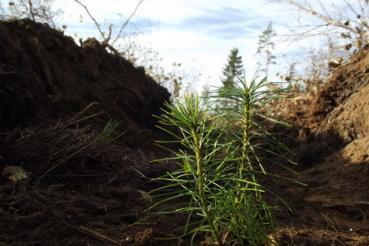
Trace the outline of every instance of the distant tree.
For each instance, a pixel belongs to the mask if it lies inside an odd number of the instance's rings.
[[[223,72],[224,78],[221,80],[223,84],[223,87],[228,88],[233,88],[236,80],[237,76],[241,76],[243,72],[243,66],[242,57],[238,55],[238,51],[239,52],[237,48],[233,48],[235,49],[232,49],[230,54],[228,57],[228,61],[227,65],[223,68]]]
[[[221,79],[221,81],[223,85],[221,90],[220,91],[220,98],[222,95],[222,89],[228,90],[234,88],[237,81],[238,77],[242,75],[243,73],[244,68],[243,67],[242,56],[239,56],[238,52],[239,52],[237,48],[233,48],[231,51],[230,55],[228,57],[228,61],[226,65],[223,69],[223,79]],[[228,100],[224,101],[222,106],[225,108],[231,107],[232,103]]]
[[[296,62],[294,62],[290,64],[287,76],[286,75],[285,80],[287,81],[287,85],[288,84],[286,89],[289,90],[291,90],[293,87],[293,82],[296,82]]]
[[[63,14],[63,10],[59,9],[55,11],[52,10],[52,5],[55,0],[19,0],[15,1],[9,1],[8,7],[9,13],[5,15],[5,19],[15,19],[28,18],[34,21],[41,22],[45,22],[54,28],[56,28],[55,19]]]
[[[207,84],[203,86],[202,89],[201,98],[208,99],[211,95],[211,93],[209,85],[207,85]]]
[[[276,57],[272,54],[272,50],[274,50],[275,46],[275,45],[272,39],[276,36],[276,34],[272,26],[272,22],[270,22],[267,28],[263,31],[261,35],[259,35],[258,48],[256,54],[257,55],[264,57],[263,53],[265,53],[265,58],[263,58],[264,62],[263,63],[259,62],[257,64],[263,68],[259,71],[265,72],[265,76],[268,77],[269,69],[270,64],[276,64],[274,60],[275,60]]]
[[[302,91],[302,84],[300,84],[301,79],[302,80],[301,76],[299,76],[298,77],[296,68],[297,62],[295,61],[293,61],[288,65],[287,72],[284,76],[280,76],[281,80],[283,80],[287,81],[287,85],[286,90],[291,93],[291,96],[300,94]]]

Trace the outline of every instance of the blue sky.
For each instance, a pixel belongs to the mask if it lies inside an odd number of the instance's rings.
[[[267,27],[269,22],[273,21],[273,27],[279,36],[288,32],[283,26],[277,24],[283,21],[288,22],[296,13],[291,5],[282,3],[269,3],[265,0],[144,0],[131,20],[129,25],[125,29],[125,33],[135,33],[134,40],[144,46],[158,52],[164,67],[170,72],[172,62],[181,63],[185,79],[187,75],[193,86],[193,90],[198,90],[205,85],[212,86],[221,86],[222,69],[227,62],[228,55],[233,47],[239,48],[248,77],[251,77],[258,68],[259,57],[254,56],[257,50],[259,36]],[[109,23],[113,23],[115,28],[119,28],[133,12],[140,0],[79,0],[86,5],[93,16],[101,25],[102,31],[107,31]],[[94,36],[101,40],[96,28],[84,9],[73,0],[67,0],[61,1],[57,0],[53,2],[55,8],[60,8],[64,10],[64,19],[60,21],[68,26],[65,33],[69,35],[77,34],[81,39]],[[277,61],[279,66],[270,67],[269,77],[271,81],[280,81],[274,74],[287,66],[283,55],[300,50],[301,46],[289,43],[280,43],[275,39],[276,45],[273,54],[281,58]],[[314,46],[316,41],[306,40],[299,44],[303,46]],[[198,80],[196,75],[202,73]]]
[[[220,78],[230,50],[235,47],[239,49],[247,72],[252,75],[258,67],[256,64],[258,60],[254,55],[257,49],[258,36],[268,25],[270,21],[275,21],[279,18],[291,14],[289,5],[281,4],[267,4],[267,1],[261,0],[250,1],[240,0],[144,0],[131,20],[131,24],[126,28],[126,32],[135,32],[137,36],[135,38],[143,45],[157,51],[162,58],[164,64],[170,71],[172,62],[182,63],[182,69],[194,76],[198,73],[202,74],[194,87],[198,89],[204,85],[217,86],[221,85]],[[109,23],[113,23],[115,27],[120,27],[125,20],[129,17],[140,0],[128,0],[124,1],[114,0],[101,1],[95,0],[82,1],[87,7],[96,20],[103,24],[101,29],[106,30]],[[65,1],[55,1],[55,7],[64,9],[67,27],[66,34],[72,35],[76,33],[81,37],[95,36],[101,40],[92,22],[81,6],[71,0]],[[81,14],[83,18],[82,24],[79,22]]]

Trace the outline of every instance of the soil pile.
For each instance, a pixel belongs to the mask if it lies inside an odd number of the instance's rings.
[[[284,116],[291,120],[304,125],[304,129],[300,131],[299,144],[292,149],[297,153],[296,161],[299,165],[298,169],[300,174],[297,180],[303,183],[307,184],[306,188],[287,185],[278,188],[294,208],[297,215],[281,217],[281,237],[287,238],[298,245],[368,245],[369,239],[369,224],[367,220],[369,213],[369,195],[368,191],[369,179],[369,51],[367,46],[362,50],[347,63],[338,67],[317,94],[310,97],[301,105],[295,106],[287,105],[288,111],[285,111]]]
[[[144,186],[149,180],[171,168],[169,164],[157,162],[154,169],[150,161],[162,157],[164,153],[152,144],[162,133],[155,129],[156,119],[153,115],[160,114],[160,109],[171,97],[167,89],[159,85],[140,68],[135,68],[132,63],[119,56],[107,52],[104,46],[94,39],[88,39],[79,46],[70,38],[44,24],[36,23],[29,20],[0,22],[0,174],[0,245],[105,245],[124,244],[145,245],[155,238],[151,229],[157,222],[134,225],[149,204],[142,197],[143,191],[152,189],[156,184],[151,184],[150,188]],[[110,119],[120,123],[114,132],[101,133]]]
[[[135,68],[133,64],[119,56],[107,52],[104,46],[92,38],[77,45],[72,39],[45,25],[26,20],[0,23],[0,158],[0,245],[189,245],[190,240],[157,241],[156,237],[174,237],[186,218],[165,216],[144,222],[138,222],[143,216],[143,211],[152,204],[146,193],[162,184],[148,181],[176,167],[174,163],[158,162],[154,164],[149,161],[168,155],[153,145],[155,139],[163,137],[155,128],[156,121],[152,114],[160,114],[160,108],[170,97],[169,92],[147,76],[143,68]],[[308,185],[304,186],[282,181],[269,185],[294,208],[294,214],[284,208],[277,216],[280,225],[276,237],[286,245],[368,245],[369,239],[369,196],[367,190],[369,182],[369,96],[369,51],[363,48],[350,62],[339,67],[321,90],[302,104],[289,103],[279,112],[282,117],[304,125],[298,136],[298,144],[290,143],[297,155],[299,175],[296,179]],[[100,134],[110,119],[121,121],[114,134]]]
[[[118,56],[108,53],[98,41],[91,39],[84,41],[79,48],[72,38],[64,36],[62,32],[50,28],[45,24],[34,23],[29,20],[0,23],[0,29],[2,36],[0,42],[0,75],[1,82],[0,115],[2,119],[0,123],[0,132],[10,131],[19,126],[24,127],[53,119],[65,118],[78,113],[93,103],[85,113],[85,116],[100,115],[89,120],[102,125],[112,119],[122,122],[119,126],[127,132],[126,136],[137,134],[146,129],[155,129],[155,119],[151,114],[158,114],[164,102],[169,100],[170,94],[166,89],[156,83],[152,78],[145,75],[144,69],[136,69],[132,63]],[[142,144],[145,138],[136,138]],[[134,144],[128,140],[127,144]]]

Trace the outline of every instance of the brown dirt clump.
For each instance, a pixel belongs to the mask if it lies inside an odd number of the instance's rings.
[[[343,65],[335,70],[330,78],[317,94],[312,96],[306,103],[297,107],[289,106],[289,111],[284,114],[289,119],[304,126],[303,133],[299,135],[299,144],[292,148],[298,154],[295,158],[298,164],[299,176],[293,178],[307,185],[306,187],[290,185],[282,182],[276,188],[286,199],[295,210],[295,214],[291,215],[283,214],[278,215],[280,220],[280,237],[300,245],[368,245],[369,239],[369,224],[367,220],[369,213],[369,194],[367,190],[369,182],[369,129],[368,125],[369,103],[369,50],[363,49],[348,63]]]
[[[367,136],[369,131],[369,123],[367,119],[369,112],[368,100],[369,86],[368,74],[369,68],[369,61],[368,50],[364,49],[353,58],[351,62],[343,65],[334,71],[333,75],[327,80],[325,85],[318,93],[313,101],[308,117],[309,123],[309,128],[314,132],[306,142],[304,158],[313,162],[320,161],[327,155],[341,148],[347,144],[353,141]]]
[[[162,158],[169,154],[153,145],[154,140],[165,136],[154,127],[157,123],[152,114],[159,114],[164,102],[169,101],[170,93],[146,75],[144,70],[135,68],[132,63],[119,56],[107,52],[105,47],[93,39],[86,40],[79,46],[70,38],[44,24],[35,23],[29,20],[0,22],[0,118],[0,203],[0,245],[190,245],[190,238],[174,240],[158,240],[177,236],[187,216],[161,216],[143,222],[144,210],[155,202],[147,198],[147,192],[162,184],[149,180],[177,167],[174,163],[162,161],[151,164],[151,160]],[[276,215],[279,225],[275,238],[283,245],[368,245],[369,239],[369,198],[367,190],[369,173],[369,96],[369,51],[364,49],[348,63],[336,69],[332,76],[318,92],[298,101],[284,103],[274,114],[304,126],[298,131],[276,128],[271,130],[282,131],[296,137],[298,142],[281,139],[297,153],[295,157],[300,175],[291,177],[308,185],[304,186],[285,181],[273,182],[266,180],[265,185],[283,198],[292,207],[293,213],[284,208]],[[99,134],[110,119],[120,121],[112,142],[104,141]],[[269,170],[281,175],[290,175],[271,165]],[[204,239],[196,237],[197,245]],[[272,202],[278,202],[267,197]]]

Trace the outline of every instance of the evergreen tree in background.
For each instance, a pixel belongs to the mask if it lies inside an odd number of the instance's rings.
[[[272,22],[270,22],[266,30],[260,35],[259,34],[258,48],[256,54],[257,55],[263,56],[261,52],[265,52],[265,63],[263,64],[259,62],[258,65],[264,67],[259,71],[261,71],[265,72],[265,76],[268,77],[269,68],[270,64],[276,64],[273,60],[276,58],[272,53],[271,51],[274,50],[275,46],[274,42],[272,40],[276,35],[276,34],[272,27]]]
[[[290,64],[287,76],[286,75],[285,79],[287,82],[287,87],[286,89],[290,91],[291,90],[292,90],[294,86],[293,86],[296,82],[296,78],[295,80],[296,74],[296,62],[292,62],[294,63]]]
[[[223,85],[222,88],[226,89],[230,89],[234,88],[239,76],[242,76],[243,72],[243,66],[242,57],[237,53],[239,52],[237,48],[233,48],[231,51],[230,55],[228,57],[228,61],[227,65],[223,68],[223,76],[224,76],[221,81]],[[229,101],[224,101],[222,107],[227,108],[232,107],[233,103]],[[222,90],[221,89],[218,96],[222,97]]]

